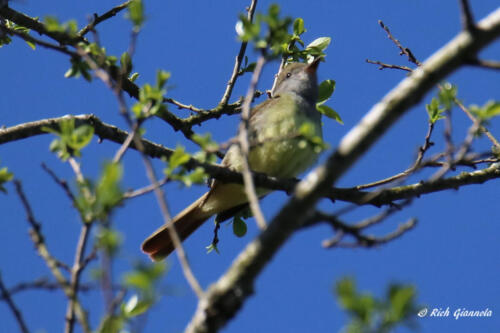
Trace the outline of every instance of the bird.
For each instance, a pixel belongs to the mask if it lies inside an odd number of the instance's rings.
[[[291,178],[297,176],[317,161],[318,153],[301,135],[301,127],[308,126],[312,135],[322,138],[321,113],[315,108],[318,96],[317,69],[321,58],[317,57],[310,63],[292,62],[283,67],[277,77],[275,86],[270,98],[252,108],[250,113],[248,129],[249,150],[248,161],[251,170],[280,178]],[[225,183],[219,180],[213,180],[208,191],[177,215],[168,223],[172,223],[181,241],[185,240],[209,218],[217,214],[217,221],[225,220],[233,216],[249,204],[243,184]],[[168,228],[168,224],[164,224],[147,238],[142,244],[141,249],[154,261],[162,260],[175,250]],[[220,165],[241,173],[243,160],[239,147],[233,144],[227,151]],[[257,187],[256,194],[262,198],[271,191]]]

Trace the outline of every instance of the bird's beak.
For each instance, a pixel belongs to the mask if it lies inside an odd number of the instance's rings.
[[[316,72],[316,71],[322,58],[323,57],[316,57],[305,69],[306,73],[311,74],[317,73]]]

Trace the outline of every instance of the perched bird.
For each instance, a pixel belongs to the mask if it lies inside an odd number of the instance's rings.
[[[305,144],[299,130],[306,124],[312,128],[312,134],[322,138],[321,115],[316,109],[316,102],[318,94],[318,88],[316,72],[321,58],[317,58],[311,64],[299,63],[292,63],[284,67],[278,76],[275,88],[271,98],[259,104],[252,109],[249,120],[249,139],[250,149],[248,159],[250,167],[253,171],[264,173],[270,176],[285,178],[295,177],[314,163],[317,157],[317,153],[310,144]],[[208,219],[212,216],[218,214],[218,220],[224,220],[234,215],[240,210],[247,205],[248,201],[243,185],[234,183],[224,183],[218,180],[214,180],[211,185],[210,190],[174,217],[171,222],[174,226],[181,240],[185,239],[189,236]],[[163,225],[143,242],[141,249],[154,260],[161,260],[170,254],[175,248],[167,229],[167,225]],[[242,172],[242,157],[238,146],[233,145],[229,149],[222,161],[222,165],[236,171]],[[270,192],[263,189],[257,189],[257,193],[260,197]]]

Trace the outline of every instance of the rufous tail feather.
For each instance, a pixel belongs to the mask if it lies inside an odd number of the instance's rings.
[[[202,209],[204,203],[210,192],[208,192],[193,203],[172,219],[171,223],[173,224],[181,241],[185,240],[189,236],[209,218],[214,213],[207,212]],[[174,251],[175,247],[170,235],[167,225],[164,225],[158,229],[141,244],[142,251],[149,255],[153,261],[162,260]]]

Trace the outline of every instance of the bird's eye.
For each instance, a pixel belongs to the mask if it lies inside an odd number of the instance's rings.
[[[286,74],[286,78],[292,77],[290,76],[292,75],[291,72],[289,72]]]

